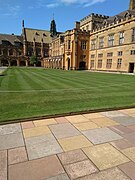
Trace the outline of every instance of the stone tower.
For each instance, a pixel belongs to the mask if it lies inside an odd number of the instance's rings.
[[[135,0],[130,0],[129,9],[130,10],[131,10],[135,9]]]
[[[51,36],[53,37],[57,35],[56,24],[54,18],[51,22],[50,29]]]

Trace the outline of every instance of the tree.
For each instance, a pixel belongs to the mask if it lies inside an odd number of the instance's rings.
[[[36,56],[33,54],[30,58],[30,65],[32,65],[36,66],[38,64],[38,60]]]

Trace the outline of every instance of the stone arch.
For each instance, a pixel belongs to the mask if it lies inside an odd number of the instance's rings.
[[[7,49],[3,49],[3,54],[4,56],[8,56],[8,50]]]
[[[71,62],[70,58],[67,58],[67,70],[70,70],[70,60]]]
[[[85,61],[81,61],[79,64],[79,70],[85,70],[86,68],[86,62]]]
[[[1,65],[4,66],[9,66],[9,64],[8,60],[4,59],[1,60]]]
[[[17,60],[11,60],[11,66],[17,66]]]
[[[20,66],[26,66],[26,62],[21,60],[20,62]]]

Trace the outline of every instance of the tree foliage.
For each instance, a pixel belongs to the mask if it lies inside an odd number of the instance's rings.
[[[33,54],[30,58],[30,65],[32,65],[36,66],[38,64],[38,60],[36,56]]]

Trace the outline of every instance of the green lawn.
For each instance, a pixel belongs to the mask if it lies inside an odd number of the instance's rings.
[[[10,68],[6,70],[5,76],[0,76],[0,121],[6,121],[16,119],[42,116],[58,114],[71,112],[75,112],[100,109],[122,107],[127,107],[135,106],[135,76],[129,75],[115,74],[97,73],[93,73],[85,71],[68,71],[30,68]]]

